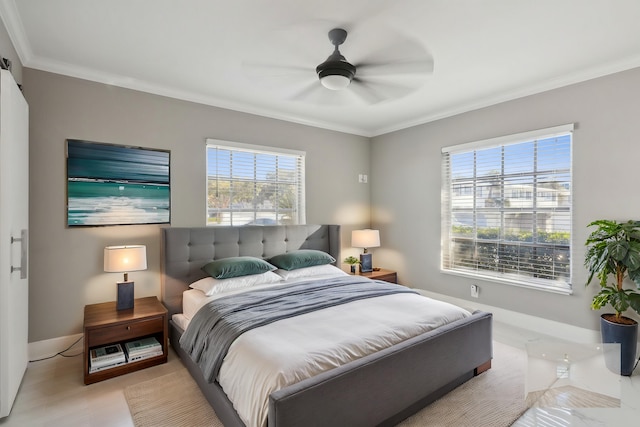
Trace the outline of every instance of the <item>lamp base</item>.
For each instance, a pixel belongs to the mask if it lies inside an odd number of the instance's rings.
[[[133,281],[129,282],[117,282],[117,303],[116,307],[118,311],[132,309],[134,306],[134,282]]]
[[[365,254],[360,254],[360,272],[371,272],[373,271],[372,264],[372,254],[370,253],[363,253]]]

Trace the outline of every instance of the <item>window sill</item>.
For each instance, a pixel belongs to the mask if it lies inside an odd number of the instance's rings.
[[[447,270],[440,268],[441,273],[457,276],[464,277],[476,280],[481,280],[487,282],[494,282],[508,285],[540,291],[564,295],[572,295],[573,293],[572,289],[568,288],[563,288],[551,286],[552,285],[537,284],[521,281],[495,276],[474,274],[456,270]]]

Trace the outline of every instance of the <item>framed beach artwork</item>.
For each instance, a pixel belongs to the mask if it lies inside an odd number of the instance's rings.
[[[67,156],[67,227],[145,224],[170,224],[170,151],[68,139],[66,152]]]

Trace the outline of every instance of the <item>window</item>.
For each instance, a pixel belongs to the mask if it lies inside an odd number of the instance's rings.
[[[287,224],[305,224],[304,166],[305,162],[305,153],[296,151],[213,140],[207,139],[206,155],[207,161],[207,225],[264,225]]]
[[[513,284],[539,288],[562,293],[569,293],[571,289],[571,223],[572,213],[571,168],[572,124],[542,130],[450,147],[442,148],[442,267],[444,271],[493,280],[503,280]]]

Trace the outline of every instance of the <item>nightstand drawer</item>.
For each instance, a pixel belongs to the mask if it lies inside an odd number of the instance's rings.
[[[396,271],[383,269],[378,269],[371,272],[360,272],[356,274],[370,279],[386,281],[392,283],[397,283],[397,275]]]
[[[392,283],[396,283],[397,281],[397,274],[395,273],[389,273],[391,274],[379,275],[375,277],[376,280],[380,280],[385,281]]]
[[[140,337],[156,333],[163,332],[164,328],[164,316],[155,318],[136,321],[96,328],[89,330],[86,337],[89,347],[92,347],[106,344]]]

